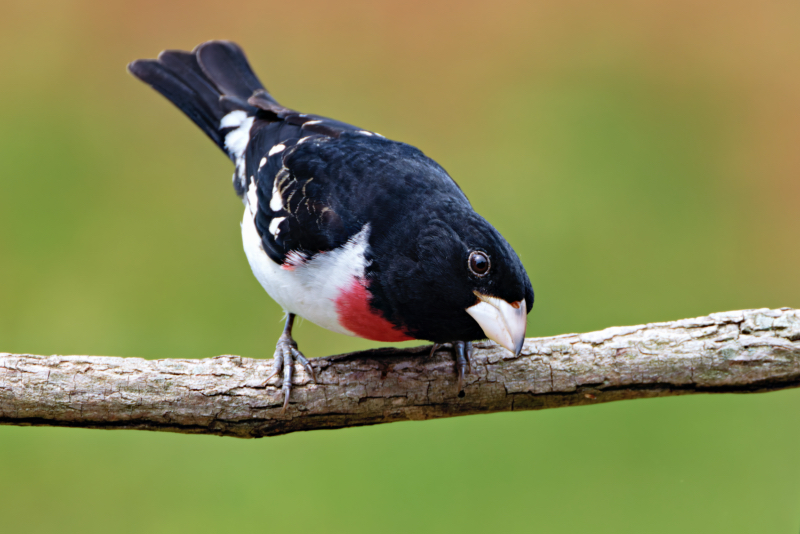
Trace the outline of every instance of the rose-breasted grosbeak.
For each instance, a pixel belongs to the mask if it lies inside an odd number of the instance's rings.
[[[269,94],[252,71],[242,50],[232,42],[212,41],[199,45],[193,52],[163,51],[156,60],[137,60],[128,66],[130,72],[165,96],[199,126],[236,164],[232,184],[245,206],[241,227],[245,253],[255,276],[271,297],[287,311],[286,325],[276,347],[274,374],[282,373],[285,410],[289,400],[293,362],[297,359],[314,378],[314,372],[290,335],[295,314],[333,331],[379,341],[430,340],[436,344],[453,343],[461,391],[473,340],[489,338],[518,355],[524,340],[527,313],[535,300],[530,282],[519,257],[496,229],[474,211],[465,195],[442,167],[415,148],[349,124],[284,108]]]

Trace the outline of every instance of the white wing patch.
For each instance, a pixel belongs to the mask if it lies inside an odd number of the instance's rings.
[[[277,238],[280,232],[279,226],[287,217],[276,217],[271,220],[269,227],[269,231],[273,236],[273,237]]]
[[[236,110],[224,116],[220,123],[220,128],[227,128],[234,127],[235,129],[227,134],[225,138],[225,146],[228,151],[237,158],[242,158],[249,142],[250,138],[249,132],[255,117],[248,117],[244,111]]]
[[[236,110],[225,115],[220,122],[220,128],[236,128],[225,136],[225,147],[229,154],[235,158],[236,171],[234,175],[234,181],[238,178],[242,187],[246,184],[245,169],[245,161],[244,154],[249,143],[250,139],[250,130],[254,121],[254,117],[247,115],[243,110]]]
[[[237,110],[227,114],[221,119],[220,124],[220,128],[226,128],[237,127],[241,125],[243,121],[247,119],[247,115],[245,111],[241,110]]]
[[[272,156],[284,150],[286,147],[284,144],[280,143],[281,144],[274,145],[270,150],[268,154],[268,156]]]
[[[277,212],[284,208],[283,207],[282,198],[279,190],[277,184],[277,178],[273,183],[272,195],[269,206],[272,211]]]
[[[257,212],[258,201],[257,198],[257,187],[255,181],[252,178],[247,192],[245,196],[246,214],[248,210],[253,218],[254,218]]]

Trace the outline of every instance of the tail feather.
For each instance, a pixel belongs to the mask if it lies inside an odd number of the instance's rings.
[[[191,52],[175,51],[163,51],[156,60],[137,60],[128,65],[129,72],[155,89],[180,109],[213,141],[234,160],[236,155],[231,153],[225,142],[225,136],[222,131],[221,120],[232,111],[241,110],[249,114],[255,113],[256,108],[246,102],[256,92],[268,94],[250,67],[242,50],[233,43],[222,41],[211,41],[200,45]]]
[[[219,89],[205,74],[201,68],[194,53],[189,52],[168,50],[160,53],[157,61],[167,68],[174,74],[180,78],[186,85],[194,89],[195,93],[203,102],[208,110],[213,110],[217,104],[221,93]]]
[[[244,53],[238,45],[228,41],[210,41],[197,46],[194,51],[200,66],[205,74],[216,86],[222,94],[235,96],[245,101],[258,90],[264,90],[263,86],[252,70]]]
[[[352,125],[311,114],[305,114],[283,107],[268,93],[252,70],[243,52],[236,44],[226,41],[209,41],[198,46],[191,52],[170,50],[162,52],[156,60],[138,60],[129,64],[128,69],[132,74],[155,89],[181,110],[228,155],[235,165],[233,184],[238,196],[243,197],[249,186],[251,178],[258,170],[265,155],[269,155],[276,146],[282,151],[291,143],[306,136],[317,135],[337,138],[344,132],[359,131],[366,134],[373,135]]]

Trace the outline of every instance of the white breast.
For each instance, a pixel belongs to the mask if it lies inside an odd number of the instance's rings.
[[[339,324],[335,302],[343,289],[351,286],[354,279],[363,277],[367,262],[365,257],[370,229],[368,223],[341,248],[317,254],[307,261],[292,268],[284,268],[272,261],[262,248],[261,239],[257,232],[254,222],[254,213],[247,200],[250,195],[245,195],[245,211],[241,226],[244,250],[254,275],[270,296],[288,312],[301,316],[316,324],[332,331],[349,335],[357,335]]]

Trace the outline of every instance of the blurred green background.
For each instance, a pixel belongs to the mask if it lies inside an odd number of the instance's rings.
[[[529,335],[540,336],[695,316],[731,309],[800,305],[800,3],[784,1],[408,1],[283,2],[2,0],[0,18],[0,351],[185,358],[230,354],[269,358],[281,327],[281,311],[256,283],[242,251],[239,228],[242,207],[230,186],[231,164],[186,117],[124,71],[129,61],[219,37],[239,41],[268,88],[284,105],[341,119],[418,146],[448,169],[477,207],[515,246],[530,273],[538,299],[529,319]],[[800,390],[760,395],[686,397],[299,434],[253,441],[140,432],[0,427],[0,531],[5,532],[387,532],[649,532],[797,533],[800,527]],[[305,354],[318,356],[372,347],[377,343],[335,335],[305,321],[295,332]]]

